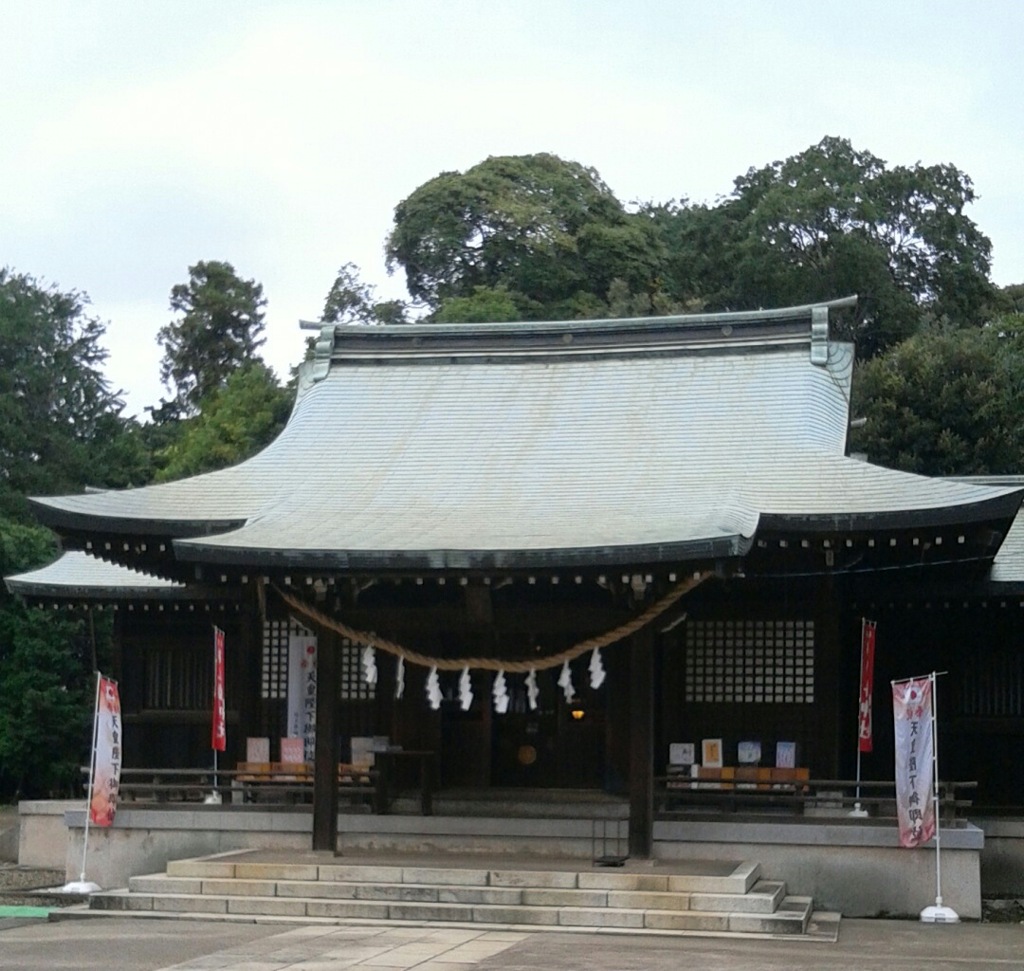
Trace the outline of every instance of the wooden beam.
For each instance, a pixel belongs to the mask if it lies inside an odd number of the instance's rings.
[[[313,826],[312,849],[337,852],[338,784],[337,780],[338,752],[337,709],[340,637],[331,630],[319,630],[318,635],[318,646],[316,658],[317,683],[316,730],[314,767]]]

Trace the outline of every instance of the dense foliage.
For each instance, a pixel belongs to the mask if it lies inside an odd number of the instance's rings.
[[[100,344],[105,327],[86,313],[87,299],[75,292],[65,292],[8,269],[0,269],[0,466],[0,566],[3,576],[41,566],[56,554],[55,537],[29,520],[25,495],[79,491],[87,485],[126,486],[145,478],[147,465],[138,425],[121,417],[122,401],[109,387],[100,370],[106,354]],[[87,730],[92,650],[81,623],[31,609],[0,589],[0,797],[67,791],[89,744]]]
[[[182,422],[173,439],[160,453],[157,481],[168,481],[233,465],[256,453],[276,437],[287,420],[294,392],[279,385],[273,371],[260,360],[253,360],[235,370],[220,387],[204,400],[199,415]]]
[[[190,416],[199,412],[202,401],[221,388],[233,371],[252,358],[263,343],[265,297],[261,283],[240,278],[230,263],[219,261],[201,261],[189,268],[189,282],[173,286],[170,297],[170,309],[181,315],[160,329],[158,339],[165,350],[161,366],[161,377],[168,388],[173,384],[175,395],[170,404],[177,415]]]
[[[397,205],[386,252],[389,269],[402,267],[410,294],[436,312],[454,297],[482,302],[489,291],[501,291],[515,304],[519,318],[563,318],[584,315],[601,306],[614,280],[623,280],[632,292],[651,289],[664,256],[651,222],[627,211],[594,169],[547,154],[512,157],[492,157],[462,173],[446,171],[423,185]]]
[[[1020,474],[1024,468],[1024,424],[1021,408],[1024,401],[1024,315],[1005,315],[980,328],[955,328],[949,325],[928,327],[858,368],[854,383],[854,413],[866,419],[862,427],[854,428],[850,445],[876,463],[927,475]]]
[[[797,155],[746,173],[735,180],[733,192],[713,205],[651,205],[644,210],[659,228],[669,258],[665,272],[666,288],[675,299],[699,299],[708,310],[741,309],[799,304],[855,293],[860,297],[855,315],[842,321],[846,337],[857,340],[859,357],[867,358],[913,333],[924,316],[978,325],[995,296],[989,278],[991,243],[964,212],[975,196],[970,178],[951,165],[890,166],[869,152],[858,151],[845,139],[828,138]]]

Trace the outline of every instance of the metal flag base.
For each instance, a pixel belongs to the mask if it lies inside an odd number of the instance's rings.
[[[868,810],[863,808],[859,802],[856,802],[851,810],[847,814],[848,817],[857,818],[865,818],[869,816]]]
[[[925,908],[920,915],[920,921],[926,923],[957,923],[961,920],[958,915],[953,909],[944,906],[937,902],[936,904]]]
[[[98,891],[101,889],[99,885],[93,882],[82,880],[69,882],[61,888],[62,893],[81,894],[90,894]]]

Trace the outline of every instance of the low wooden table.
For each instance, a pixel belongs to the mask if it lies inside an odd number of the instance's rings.
[[[433,815],[433,794],[437,785],[437,759],[435,751],[401,750],[378,751],[374,757],[374,764],[379,770],[377,785],[377,812],[384,815],[390,811],[390,804],[398,794],[398,773],[403,764],[416,763],[419,767],[419,779],[421,814],[425,816]]]

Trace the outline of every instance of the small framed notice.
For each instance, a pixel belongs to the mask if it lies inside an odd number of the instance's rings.
[[[739,741],[737,749],[737,763],[744,765],[756,765],[760,763],[762,753],[761,746],[761,742],[757,740],[749,740],[747,741]]]
[[[795,741],[778,741],[776,745],[776,768],[795,768],[796,764],[796,751],[797,745]]]
[[[691,742],[676,742],[669,745],[669,764],[673,766],[692,766],[695,762],[695,745]]]
[[[281,737],[280,746],[281,762],[291,764],[304,762],[305,758],[304,749],[304,738],[297,736]]]
[[[712,768],[721,768],[723,764],[723,742],[721,738],[702,739],[702,766]]]
[[[248,737],[246,745],[246,761],[264,763],[270,761],[270,737]]]

